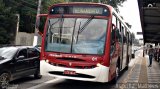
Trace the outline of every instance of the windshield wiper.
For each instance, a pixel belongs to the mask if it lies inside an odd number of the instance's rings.
[[[59,22],[60,18],[58,20],[51,24],[49,19],[49,28],[50,26],[49,30],[51,33],[52,26]]]
[[[48,38],[48,34],[52,35],[53,33],[51,29],[53,28],[54,31],[55,27],[54,29],[53,26],[60,21],[61,21],[62,17],[62,15],[60,19],[59,17],[56,22],[55,20],[55,22],[51,24],[50,19],[48,21],[49,27],[48,31],[46,35],[47,40]]]
[[[64,20],[63,15],[62,13],[60,20],[60,21],[59,25],[60,27],[59,31],[60,29],[59,34],[60,36],[59,43],[61,43],[62,31],[63,24]]]
[[[81,26],[81,22],[80,22],[78,31],[77,38],[76,37],[77,41],[75,42],[79,42],[78,41],[79,34],[83,32],[85,28],[89,25],[89,23],[93,20],[94,16],[92,16],[83,24],[85,25]]]
[[[72,54],[73,44],[74,36],[75,32],[75,28],[77,19],[77,17],[74,22],[74,26],[72,36],[71,48],[71,52]]]

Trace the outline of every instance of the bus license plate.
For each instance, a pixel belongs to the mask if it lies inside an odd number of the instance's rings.
[[[68,70],[64,70],[64,74],[69,75],[76,75],[76,72],[74,71]]]

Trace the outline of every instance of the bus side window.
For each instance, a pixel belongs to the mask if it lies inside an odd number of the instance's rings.
[[[116,31],[116,38],[118,41],[119,42],[120,42],[122,38],[120,32],[118,28]]]
[[[117,21],[116,17],[113,13],[112,21],[112,25],[113,23],[116,27]]]
[[[111,38],[111,43],[113,46],[116,40],[115,36],[116,38],[115,33],[115,32],[117,28],[115,25],[115,24],[112,23],[112,27]]]
[[[111,43],[110,48],[111,46],[110,53],[112,55],[115,49],[115,41],[116,43],[115,38],[115,31],[116,27],[115,24],[112,23],[111,30],[111,40],[110,41]]]
[[[113,24],[112,23],[112,27],[111,38],[111,54],[115,51],[116,45],[115,44],[117,41],[120,42],[121,36],[118,28]]]
[[[111,36],[112,34],[111,39],[111,44],[113,45],[115,42],[115,29],[117,26],[116,27],[117,21],[117,19],[114,13],[113,12],[112,21],[112,26],[111,30],[112,28]]]
[[[126,43],[127,42],[126,35],[126,30],[123,24],[121,24],[122,33],[123,37],[123,43]]]
[[[129,34],[129,40],[131,46],[132,44],[132,37],[130,32]]]

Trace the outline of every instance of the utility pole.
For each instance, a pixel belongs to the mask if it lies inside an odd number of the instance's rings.
[[[20,19],[20,14],[15,14],[17,17],[17,21],[16,34],[15,41],[15,45],[17,45],[17,41],[19,29],[19,25]]]
[[[33,41],[33,46],[36,46],[38,42],[38,35],[36,29],[36,25],[35,28],[35,33]],[[41,2],[43,1],[39,0],[38,1],[38,6],[37,11],[37,15],[40,14],[41,6]]]

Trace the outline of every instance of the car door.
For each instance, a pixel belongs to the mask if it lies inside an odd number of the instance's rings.
[[[14,65],[15,69],[15,77],[17,77],[21,76],[26,75],[28,68],[27,54],[27,49],[20,49],[16,56],[16,61]]]
[[[37,70],[38,67],[39,69],[40,62],[39,57],[40,53],[34,48],[29,48],[27,49],[28,55],[29,65],[30,71],[35,72],[33,71]]]

